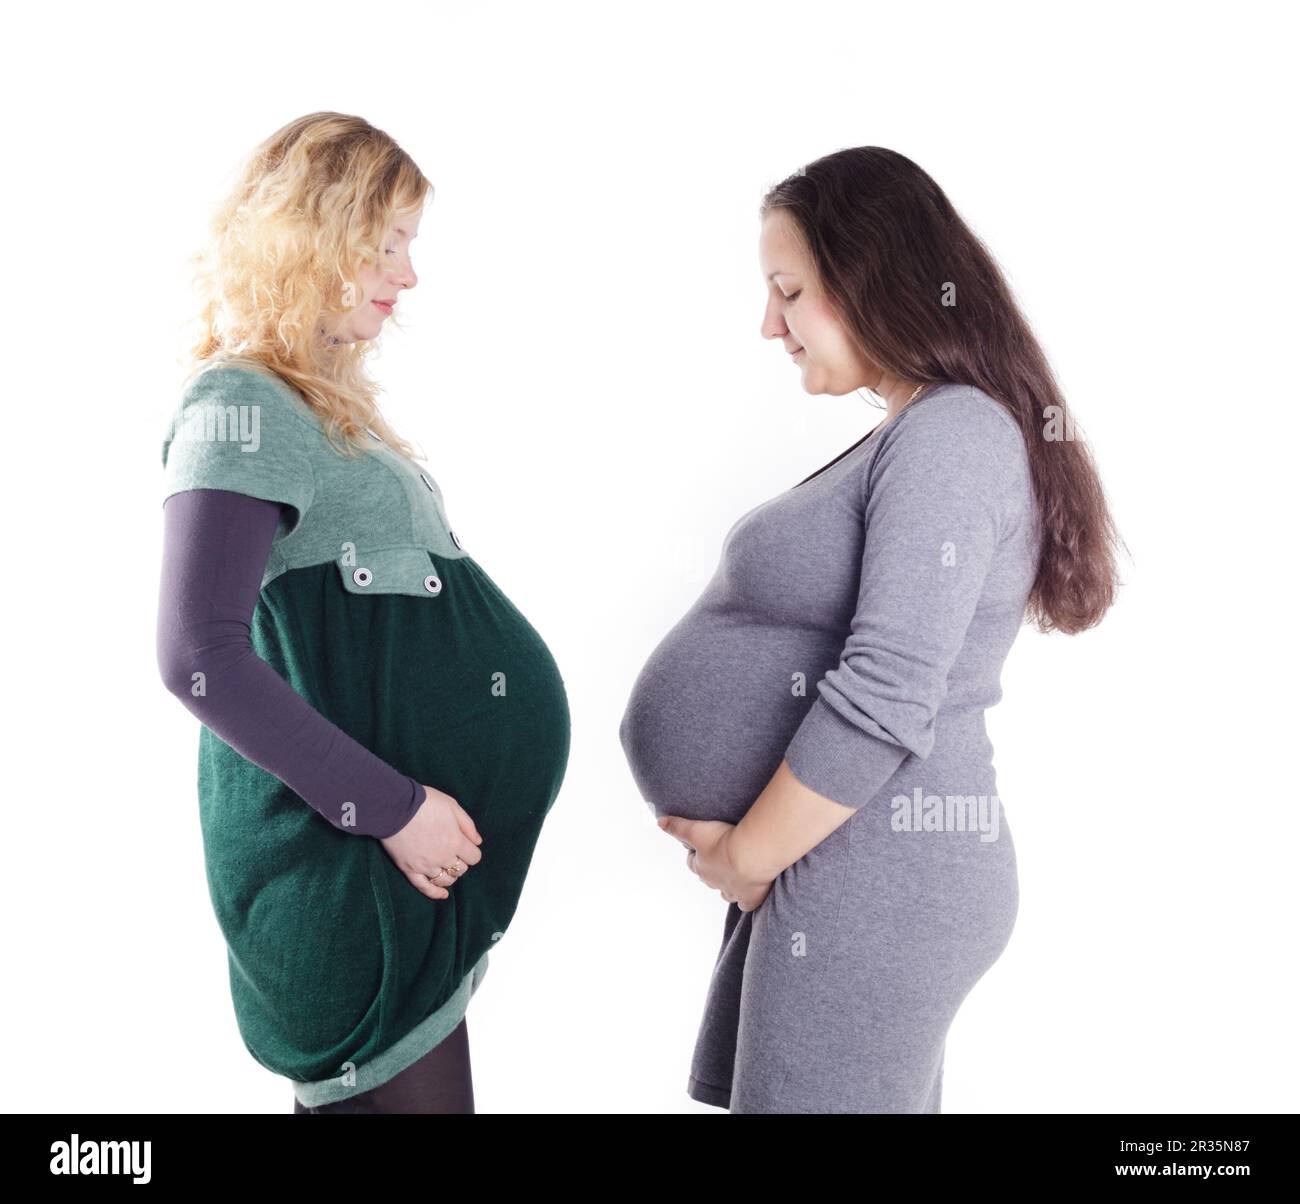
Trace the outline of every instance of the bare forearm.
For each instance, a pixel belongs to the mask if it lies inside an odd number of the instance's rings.
[[[815,847],[855,813],[855,809],[826,798],[803,785],[783,759],[772,778],[732,833],[731,844],[734,859],[747,877],[757,881],[770,881]]]

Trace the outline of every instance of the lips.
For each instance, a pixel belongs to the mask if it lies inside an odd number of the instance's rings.
[[[393,303],[376,300],[371,303],[379,308],[386,314],[391,315],[393,311]]]

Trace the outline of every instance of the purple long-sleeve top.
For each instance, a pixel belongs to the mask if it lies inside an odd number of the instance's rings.
[[[405,825],[424,802],[424,786],[385,762],[327,719],[291,687],[251,646],[251,624],[272,544],[281,518],[282,504],[220,489],[191,489],[170,496],[164,504],[164,543],[157,631],[157,664],[166,686],[198,719],[240,754],[279,778],[333,825],[353,835],[391,836]],[[355,812],[362,822],[345,827],[339,821],[343,799],[366,800]],[[208,689],[196,697],[191,688],[195,673],[203,673]]]

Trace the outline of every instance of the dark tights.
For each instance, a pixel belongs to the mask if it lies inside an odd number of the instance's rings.
[[[417,1114],[474,1113],[474,1104],[466,1020],[462,1019],[457,1028],[424,1056],[390,1080],[373,1089],[334,1103],[306,1108],[295,1098],[294,1114]]]

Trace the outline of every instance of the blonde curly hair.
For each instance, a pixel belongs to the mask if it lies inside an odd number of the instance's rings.
[[[198,333],[188,348],[186,382],[214,363],[234,363],[273,374],[293,386],[320,417],[328,439],[345,456],[364,446],[367,427],[407,458],[423,458],[389,426],[377,407],[378,386],[366,372],[364,360],[377,346],[375,340],[336,344],[320,334],[323,321],[347,313],[354,302],[350,286],[362,262],[382,263],[382,242],[390,226],[400,217],[421,212],[434,191],[431,182],[390,136],[359,117],[318,111],[290,122],[259,145],[241,166],[235,187],[212,215],[206,245],[192,258],[194,287],[199,300]]]

